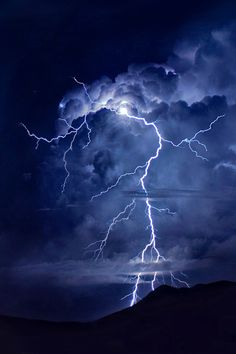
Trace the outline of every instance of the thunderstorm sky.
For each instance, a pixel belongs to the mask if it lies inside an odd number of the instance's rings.
[[[156,284],[165,282],[171,285],[171,274],[190,284],[225,279],[235,280],[236,225],[235,220],[236,132],[236,28],[233,20],[234,6],[229,2],[223,13],[220,1],[213,9],[210,2],[207,8],[200,2],[194,15],[185,2],[181,2],[175,19],[166,9],[164,4],[148,2],[149,8],[144,11],[145,21],[139,26],[143,3],[139,1],[135,9],[130,3],[125,14],[117,7],[99,6],[93,2],[92,11],[84,5],[78,8],[72,3],[70,9],[59,1],[56,13],[54,6],[43,4],[36,13],[27,9],[27,0],[20,10],[12,0],[12,9],[5,5],[2,25],[7,31],[9,44],[2,40],[8,51],[2,60],[8,74],[1,74],[6,93],[1,94],[2,110],[1,133],[2,137],[1,212],[0,250],[1,260],[0,275],[4,290],[0,292],[0,313],[55,319],[92,319],[129,305],[131,298],[120,299],[132,291],[138,273],[144,274],[138,292],[142,296],[151,290],[150,283],[155,272],[159,272]],[[148,124],[155,123],[162,137],[173,143],[164,142],[158,158],[152,161],[145,184],[153,207],[152,214],[157,237],[158,249],[167,261],[142,263],[140,253],[150,239],[150,227],[145,206],[145,194],[140,185],[143,168],[135,174],[121,179],[115,188],[97,198],[91,198],[113,185],[123,173],[133,171],[155,154],[159,143],[154,130],[129,117],[144,117]],[[110,234],[102,256],[94,262],[91,244],[104,237],[113,218],[135,199],[136,207],[127,221],[117,223]],[[36,150],[37,139],[28,136],[27,132],[50,139],[58,135],[63,136],[79,127],[84,116],[86,123],[77,134],[50,142],[40,141]],[[214,120],[211,129],[198,135],[199,142],[193,141],[190,149],[187,141],[177,148],[173,146],[186,138],[191,138],[200,130],[206,130]],[[23,48],[19,44],[19,36],[15,32],[19,27],[21,35],[25,35],[29,26],[33,27],[32,34],[27,34]],[[152,15],[152,9],[160,10],[156,20]],[[71,13],[78,9],[78,18]],[[17,288],[18,298],[13,297]],[[68,170],[71,175],[65,181]],[[65,169],[65,150],[67,164]]]

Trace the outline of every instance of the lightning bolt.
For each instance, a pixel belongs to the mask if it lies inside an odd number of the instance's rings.
[[[157,126],[157,121],[153,122],[149,122],[143,117],[136,116],[129,113],[127,108],[122,106],[122,101],[117,107],[111,107],[105,104],[98,105],[98,110],[104,108],[116,114],[118,116],[124,116],[131,120],[140,122],[145,127],[153,130],[157,141],[155,151],[143,164],[136,166],[134,170],[120,175],[115,182],[102,191],[92,196],[91,201],[97,198],[101,197],[110,192],[119,185],[122,179],[136,175],[138,171],[142,171],[142,175],[139,179],[139,184],[145,196],[145,212],[148,219],[148,228],[150,232],[149,240],[138,255],[141,264],[151,264],[156,265],[167,260],[160,253],[157,246],[157,232],[153,217],[153,212],[165,213],[172,216],[176,213],[167,208],[158,208],[152,205],[149,196],[147,186],[147,178],[153,161],[158,159],[164,143],[170,145],[174,148],[179,148],[186,145],[195,156],[204,161],[208,161],[206,157],[199,153],[197,146],[203,148],[207,153],[207,146],[199,140],[199,135],[209,132],[213,127],[213,125],[226,115],[217,116],[206,129],[201,129],[195,133],[192,137],[185,138],[177,143],[162,136]],[[61,191],[64,193],[70,174],[68,167],[68,155],[73,149],[73,145],[80,131],[85,127],[87,134],[87,142],[82,149],[87,148],[91,142],[91,129],[88,123],[87,114],[82,117],[79,117],[82,121],[78,128],[73,127],[73,123],[69,124],[66,119],[59,118],[64,122],[68,129],[66,133],[49,139],[30,132],[24,123],[20,123],[26,131],[28,135],[36,140],[36,150],[39,146],[39,143],[42,142],[50,144],[70,137],[69,147],[65,151],[63,155],[63,163],[65,172],[65,176]],[[97,260],[103,257],[103,253],[112,231],[118,223],[129,220],[136,207],[136,201],[134,198],[131,203],[127,204],[112,220],[105,234],[104,238],[88,245],[87,251],[93,252],[94,259]],[[142,272],[138,272],[135,277],[133,291],[123,298],[131,296],[130,306],[132,306],[141,298],[138,294],[139,286],[142,281]],[[178,285],[189,287],[187,281],[180,279],[170,271],[170,277],[172,285],[176,286]],[[98,102],[93,101],[85,84],[74,77],[74,81],[78,84],[82,86],[91,106]],[[151,288],[154,291],[159,271],[155,271],[150,282]],[[90,108],[90,112],[95,112]]]
[[[215,123],[219,121],[220,119],[225,117],[225,114],[215,117],[217,118],[211,122],[209,126],[205,129],[201,129],[194,134],[191,138],[185,138],[178,143],[176,145],[173,141],[162,138],[163,141],[168,143],[172,145],[174,147],[180,147],[185,144],[187,144],[190,150],[194,153],[196,157],[202,159],[203,161],[207,161],[209,160],[205,157],[199,154],[197,150],[193,148],[192,144],[195,143],[200,146],[203,147],[206,152],[208,151],[206,145],[197,139],[198,135],[203,134],[210,131]]]
[[[93,251],[92,251],[94,255],[95,260],[99,260],[99,257],[103,256],[103,251],[106,245],[109,238],[111,232],[116,224],[125,221],[129,220],[131,215],[135,209],[136,205],[136,202],[134,198],[131,203],[125,206],[125,208],[114,217],[108,228],[104,238],[101,240],[96,241],[88,245],[86,249],[88,250],[89,249],[95,245],[99,244],[99,247]]]
[[[172,211],[168,208],[159,208],[152,206],[151,206],[153,210],[159,211],[157,212],[160,213],[164,213],[169,215],[173,215],[172,216],[176,214],[177,213]]]
[[[208,128],[199,130],[190,138],[186,138],[182,140],[177,144],[172,141],[162,137],[155,123],[151,122],[147,122],[145,118],[131,115],[123,109],[121,114],[119,110],[115,113],[124,115],[130,119],[141,121],[146,126],[153,127],[158,142],[158,146],[154,155],[149,158],[144,165],[137,166],[132,172],[125,173],[119,176],[115,183],[110,186],[105,190],[93,196],[92,199],[99,197],[107,193],[118,185],[122,178],[135,174],[140,169],[144,169],[144,173],[139,180],[143,191],[146,197],[145,199],[147,214],[149,221],[149,227],[151,231],[150,235],[150,239],[141,252],[141,263],[155,263],[157,264],[161,261],[167,261],[160,253],[157,247],[156,241],[157,237],[152,214],[153,208],[159,212],[165,211],[171,215],[176,214],[168,209],[169,208],[161,209],[152,206],[148,194],[145,183],[152,161],[157,159],[163,146],[163,142],[171,144],[175,148],[181,147],[183,144],[187,144],[191,152],[193,152],[197,158],[207,161],[207,158],[199,154],[198,151],[193,148],[192,144],[196,143],[207,151],[207,146],[197,139],[198,135],[205,133],[211,130],[213,125],[220,119],[224,117],[225,115],[218,116],[215,120],[211,122]],[[132,306],[139,300],[138,291],[139,285],[142,279],[142,274],[140,271],[136,278],[135,284],[131,299],[130,306]],[[178,278],[170,271],[171,283],[174,284],[177,282],[185,286],[189,287],[189,284],[185,281]],[[155,272],[151,284],[152,291],[154,290],[157,277],[157,272]],[[105,246],[109,233],[100,243]],[[102,254],[99,251],[98,254]],[[147,258],[149,254],[149,258]]]

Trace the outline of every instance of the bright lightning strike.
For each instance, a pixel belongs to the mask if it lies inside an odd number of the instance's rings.
[[[131,203],[126,206],[125,207],[122,211],[118,213],[118,215],[114,217],[111,223],[108,228],[105,236],[104,239],[100,240],[97,241],[87,246],[87,250],[88,249],[97,244],[99,244],[99,248],[93,251],[95,260],[97,260],[100,258],[99,257],[103,256],[103,251],[107,243],[109,236],[113,229],[116,224],[120,222],[129,220],[131,215],[133,212],[136,206],[136,203],[134,198]]]
[[[128,177],[136,175],[138,171],[142,171],[142,175],[139,179],[139,183],[145,196],[145,204],[144,213],[148,219],[148,228],[150,232],[149,240],[145,245],[139,254],[141,264],[151,264],[156,265],[167,260],[160,253],[157,246],[157,233],[153,216],[153,211],[170,215],[176,214],[168,208],[157,208],[152,205],[148,194],[147,183],[147,179],[153,161],[157,160],[164,144],[170,144],[172,147],[177,148],[186,145],[194,155],[204,161],[208,161],[206,157],[201,155],[197,149],[198,146],[202,148],[207,152],[207,146],[199,140],[199,135],[209,132],[218,121],[226,115],[221,115],[211,122],[209,126],[196,132],[192,137],[184,139],[177,143],[167,139],[162,136],[155,122],[149,122],[143,117],[136,116],[129,113],[128,102],[121,102],[118,106],[111,107],[105,103],[95,102],[91,97],[85,84],[79,81],[74,77],[75,82],[82,86],[85,93],[91,106],[90,111],[81,118],[81,123],[78,128],[75,128],[64,119],[60,119],[66,124],[68,131],[64,134],[48,139],[30,132],[26,125],[21,123],[28,135],[36,140],[36,150],[39,146],[39,143],[42,142],[50,144],[57,141],[70,137],[69,146],[63,154],[63,161],[65,173],[65,177],[62,186],[62,193],[64,192],[70,175],[68,167],[68,154],[73,151],[73,146],[80,131],[85,128],[87,132],[87,142],[83,147],[83,149],[88,147],[91,142],[91,129],[87,120],[87,115],[91,112],[95,113],[93,106],[97,104],[97,111],[103,108],[115,113],[119,116],[125,116],[127,119],[140,122],[146,129],[152,129],[156,137],[155,150],[153,154],[142,164],[135,167],[133,171],[121,174],[113,184],[109,186],[104,190],[91,197],[91,201],[108,193],[113,189],[117,187],[121,180]],[[128,204],[114,217],[107,230],[104,238],[88,245],[87,250],[93,252],[96,261],[103,256],[104,249],[114,228],[118,223],[129,220],[136,207],[136,202],[134,198],[131,203]],[[131,297],[130,305],[132,306],[141,298],[138,294],[139,286],[142,281],[142,271],[136,274],[133,291],[124,297]],[[188,287],[189,285],[186,281],[178,278],[170,271],[171,283],[175,286],[178,284]],[[150,281],[151,289],[154,290],[158,275],[158,271],[154,271],[152,280]]]

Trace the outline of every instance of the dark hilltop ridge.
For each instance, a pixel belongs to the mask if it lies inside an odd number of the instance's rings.
[[[217,353],[225,354],[229,353],[236,354],[236,283],[222,281],[204,285],[198,285],[191,288],[174,288],[167,286],[160,287],[134,306],[91,323],[62,323],[6,317],[0,317],[0,353],[5,354],[67,354],[76,353],[87,354],[98,353],[121,354],[140,353],[151,354],[184,353],[189,354],[196,353],[200,354]]]

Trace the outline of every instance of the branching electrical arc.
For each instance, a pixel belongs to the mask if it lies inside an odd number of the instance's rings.
[[[83,87],[84,92],[90,104],[90,110],[84,115],[75,119],[81,120],[79,126],[76,128],[65,119],[58,118],[64,123],[68,130],[63,134],[58,135],[49,139],[31,132],[25,124],[21,123],[28,135],[36,140],[36,150],[40,142],[44,142],[50,144],[64,139],[70,137],[69,147],[64,151],[63,158],[63,162],[65,173],[65,177],[60,191],[64,194],[70,174],[68,167],[68,155],[72,150],[77,136],[84,127],[87,133],[87,142],[81,149],[87,149],[92,140],[91,135],[92,130],[88,122],[87,117],[89,113],[95,113],[99,110],[104,109],[108,110],[114,113],[119,117],[125,117],[130,120],[138,122],[147,129],[152,129],[156,137],[155,148],[155,152],[141,165],[136,166],[132,171],[126,172],[120,175],[113,184],[109,185],[106,189],[99,192],[91,197],[91,202],[116,188],[122,179],[137,175],[141,170],[141,176],[139,179],[139,184],[144,194],[145,203],[144,212],[148,219],[148,228],[150,231],[150,237],[144,247],[138,255],[141,264],[158,264],[166,261],[165,256],[161,255],[157,245],[157,231],[154,224],[153,212],[164,213],[171,215],[176,214],[168,208],[158,208],[153,205],[147,189],[147,178],[153,161],[157,160],[164,144],[168,144],[175,148],[187,146],[195,157],[207,162],[207,158],[198,151],[197,147],[200,147],[207,152],[207,146],[199,140],[200,135],[208,133],[219,120],[226,115],[218,115],[210,124],[207,128],[198,130],[192,137],[187,137],[177,143],[162,136],[159,130],[156,122],[149,122],[143,117],[132,115],[128,101],[121,101],[113,106],[99,103],[92,99],[89,93],[89,90],[85,84],[74,78],[75,82]],[[87,250],[93,252],[95,260],[103,257],[103,251],[114,228],[118,223],[127,221],[135,210],[136,206],[136,200],[134,197],[112,220],[105,234],[104,238],[88,245]],[[134,285],[132,292],[123,298],[130,297],[130,306],[133,306],[140,298],[139,293],[139,286],[142,281],[142,272],[138,272],[135,276]],[[178,285],[189,287],[187,281],[180,279],[170,271],[170,278],[173,285],[180,284]],[[152,278],[149,282],[152,290],[154,290],[159,273],[157,271],[152,274]],[[99,108],[94,108],[97,104]]]

